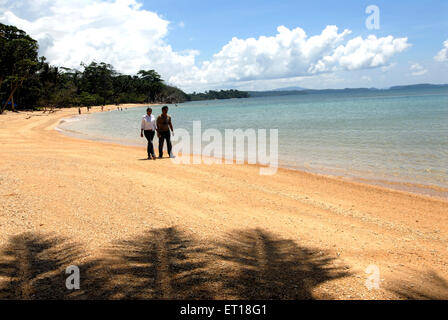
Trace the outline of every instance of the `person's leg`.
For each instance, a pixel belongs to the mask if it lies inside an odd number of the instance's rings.
[[[163,151],[164,137],[163,132],[160,133],[159,144],[159,158],[162,158],[163,156]]]
[[[145,136],[148,142],[147,146],[147,150],[148,158],[150,158],[152,154],[151,149],[152,143],[151,134],[150,136],[150,131],[145,130],[144,133]]]
[[[169,130],[166,135],[167,146],[168,152],[169,157],[172,157],[172,148],[171,137],[171,133]]]
[[[151,154],[153,157],[154,158],[156,157],[154,149],[153,141],[155,134],[154,130],[149,132],[150,140],[150,150],[149,150]]]

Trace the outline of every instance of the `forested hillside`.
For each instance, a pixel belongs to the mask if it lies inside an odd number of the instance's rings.
[[[0,24],[0,114],[7,108],[12,110],[41,107],[57,107],[86,106],[123,103],[143,103],[148,102],[177,103],[189,100],[188,96],[180,89],[167,85],[158,73],[154,70],[140,70],[137,75],[127,75],[118,73],[111,64],[93,62],[87,65],[83,63],[80,64],[80,70],[71,69],[49,65],[45,57],[38,57],[38,43],[23,31],[11,26]]]

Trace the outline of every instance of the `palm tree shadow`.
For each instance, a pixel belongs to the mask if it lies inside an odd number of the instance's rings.
[[[312,289],[322,283],[348,275],[349,274],[332,266],[332,259],[315,251],[297,246],[294,241],[281,239],[260,229],[230,233],[225,242],[212,244],[198,241],[175,228],[151,229],[141,236],[134,239],[118,242],[106,251],[106,258],[99,260],[88,260],[76,244],[68,242],[64,239],[28,233],[12,237],[7,245],[0,253],[0,299],[207,299],[226,298],[245,299],[313,299]],[[78,265],[81,275],[81,289],[73,291],[67,289],[66,284],[67,275],[64,270],[71,265]]]
[[[225,273],[226,277],[221,290],[236,299],[279,300],[303,300],[314,299],[312,289],[324,282],[348,276],[348,272],[332,266],[333,259],[319,252],[297,246],[294,241],[281,239],[260,229],[256,229],[238,232],[229,236],[230,242],[218,244],[222,253],[216,254],[218,258],[230,263],[233,267],[228,267]]]
[[[431,271],[424,273],[412,270],[408,270],[401,273],[400,274],[401,281],[396,281],[389,285],[387,289],[396,295],[399,299],[414,300],[448,300],[448,282],[435,272]]]
[[[174,228],[154,229],[137,239],[117,242],[108,253],[112,257],[109,261],[111,275],[113,280],[109,287],[110,298],[115,299],[213,299],[213,294],[209,289],[208,285],[212,280],[213,276],[207,272],[206,256],[209,248],[190,239]]]
[[[66,282],[65,268],[70,265],[76,259],[80,257],[80,253],[76,247],[65,242],[65,240],[53,237],[37,235],[30,233],[26,233],[10,238],[9,243],[0,254],[0,277],[5,279],[0,285],[0,299],[22,299],[26,300],[37,299],[65,299],[69,298],[71,293],[66,286]]]

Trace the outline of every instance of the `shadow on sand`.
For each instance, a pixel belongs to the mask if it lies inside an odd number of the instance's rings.
[[[105,252],[105,258],[101,260],[89,260],[85,263],[78,263],[87,259],[80,250],[81,246],[60,239],[31,234],[25,234],[11,238],[7,247],[0,252],[0,299],[313,299],[313,289],[324,282],[348,276],[348,272],[332,267],[332,259],[322,253],[298,246],[294,241],[282,239],[260,229],[239,231],[229,234],[227,241],[220,243],[208,243],[195,240],[175,228],[153,229],[135,239],[114,243]],[[79,266],[81,273],[81,290],[68,291],[65,286],[66,277],[65,268],[73,264]]]
[[[218,254],[216,258],[232,263],[226,270],[222,289],[232,297],[239,299],[280,300],[313,299],[312,289],[325,282],[347,276],[350,274],[338,268],[332,267],[333,259],[320,252],[306,248],[300,247],[293,241],[279,238],[274,235],[259,229],[242,231],[229,235],[229,241],[217,246],[224,249],[222,254]]]
[[[0,283],[0,299],[65,299],[68,293],[65,284],[65,274],[61,272],[62,268],[69,266],[71,262],[80,256],[78,249],[74,246],[66,244],[63,240],[57,238],[47,237],[27,233],[21,235],[12,237],[7,247],[2,250],[0,258],[0,277],[8,279]]]
[[[400,281],[397,281],[388,286],[387,290],[395,294],[399,299],[412,300],[448,300],[448,282],[433,271],[423,273],[413,270],[405,270],[400,275]]]

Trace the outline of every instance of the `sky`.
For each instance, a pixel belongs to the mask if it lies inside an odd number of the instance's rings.
[[[0,0],[0,22],[17,26],[39,41],[40,53],[53,65],[80,69],[80,62],[89,63],[93,61],[111,63],[120,73],[135,74],[142,69],[155,69],[168,84],[174,85],[188,92],[222,89],[267,90],[289,87],[300,87],[313,89],[367,87],[387,88],[391,86],[421,83],[448,83],[448,1],[444,0],[384,0],[346,0],[342,1],[326,0],[301,1],[285,0],[270,1],[170,0]]]

